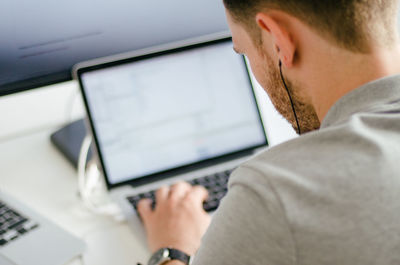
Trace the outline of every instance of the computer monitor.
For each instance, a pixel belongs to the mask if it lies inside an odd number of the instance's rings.
[[[130,51],[228,30],[226,22],[222,0],[206,0],[196,1],[178,0],[160,1],[120,0],[106,1],[88,0],[84,1],[74,0],[65,1],[37,0],[21,0],[17,1],[1,1],[0,6],[0,31],[1,35],[0,48],[0,96],[71,79],[71,69],[74,64],[91,59]]]
[[[62,0],[58,1],[44,0],[20,0],[16,1],[0,1],[0,96],[71,79],[71,69],[74,64],[91,59],[182,40],[190,38],[228,30],[225,18],[222,0],[208,0],[194,1],[180,0],[158,1],[122,0],[104,1],[88,0],[84,1],[74,0]]]

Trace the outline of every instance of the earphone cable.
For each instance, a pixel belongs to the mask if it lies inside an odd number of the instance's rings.
[[[299,124],[298,118],[296,113],[293,101],[291,95],[287,86],[285,80],[283,76],[282,69],[282,63],[280,59],[279,62],[279,67],[281,79],[286,90],[288,94],[290,101],[291,105],[294,115],[296,121],[298,134],[301,135],[301,130]]]

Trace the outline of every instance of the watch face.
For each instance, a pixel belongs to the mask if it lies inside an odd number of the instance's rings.
[[[162,264],[165,262],[170,260],[169,255],[169,251],[167,250],[169,249],[163,248],[154,253],[150,260],[149,261],[148,265],[157,265]]]

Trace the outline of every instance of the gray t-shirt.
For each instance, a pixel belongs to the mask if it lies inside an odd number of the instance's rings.
[[[263,152],[242,165],[232,174],[229,184],[229,192],[214,215],[209,229],[203,239],[203,243],[194,260],[194,265],[230,264],[249,265],[253,264],[280,265],[298,264],[303,265],[400,265],[400,75],[374,81],[351,92],[339,100],[331,109],[324,120],[319,131],[309,133]]]

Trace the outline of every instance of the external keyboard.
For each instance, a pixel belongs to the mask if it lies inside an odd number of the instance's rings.
[[[16,239],[21,236],[38,227],[38,224],[24,216],[19,213],[6,205],[4,202],[0,201],[0,247],[5,245],[11,241]]]
[[[227,170],[210,175],[205,176],[194,179],[188,182],[192,185],[200,185],[205,187],[208,191],[209,195],[207,200],[203,204],[205,211],[209,212],[214,210],[218,207],[221,200],[227,192],[227,184],[232,170]],[[127,197],[127,199],[136,211],[137,209],[137,205],[140,200],[146,198],[151,199],[153,202],[152,207],[154,208],[156,203],[155,196],[155,189],[146,193],[139,194],[132,196]]]

